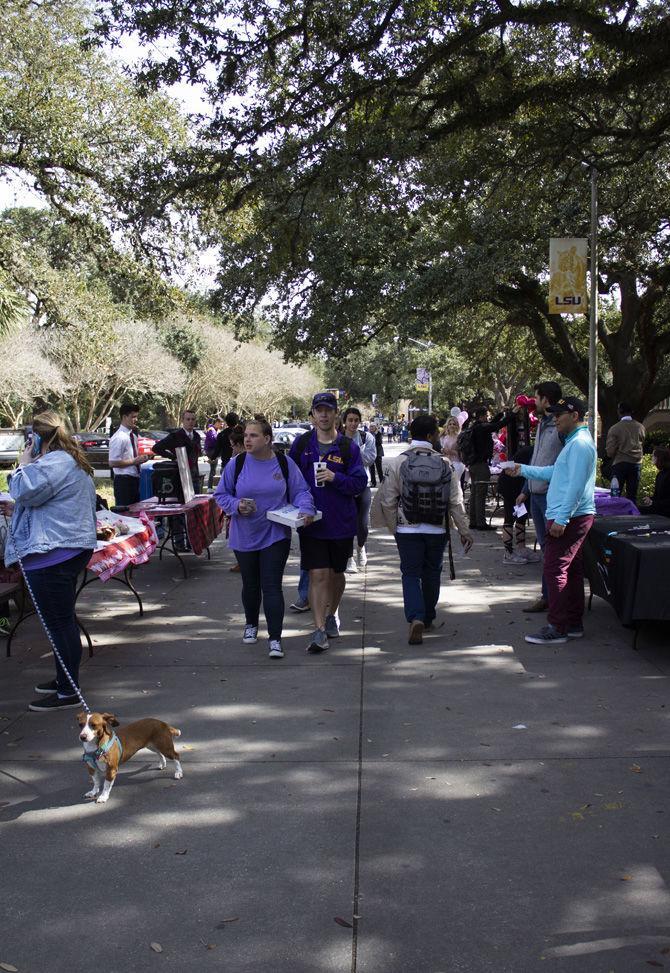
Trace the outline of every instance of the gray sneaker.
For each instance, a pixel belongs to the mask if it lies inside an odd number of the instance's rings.
[[[280,640],[269,640],[269,658],[283,658],[284,656]]]
[[[308,600],[304,600],[298,597],[295,602],[290,605],[290,609],[296,612],[306,612],[310,610],[310,606]]]
[[[325,629],[316,629],[312,636],[306,651],[311,654],[318,654],[328,649],[329,648],[329,644]]]
[[[340,634],[336,616],[332,614],[326,616],[325,623],[325,631],[328,638],[337,638]]]

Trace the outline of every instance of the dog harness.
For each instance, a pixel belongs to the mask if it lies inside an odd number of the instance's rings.
[[[114,743],[118,744],[119,750],[119,760],[122,760],[123,750],[122,743],[114,731],[110,740],[103,746],[98,747],[94,752],[84,752],[82,758],[93,770],[97,770],[97,762],[100,757],[104,757],[106,753],[110,750]]]

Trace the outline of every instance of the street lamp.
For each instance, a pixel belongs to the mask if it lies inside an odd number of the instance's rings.
[[[428,406],[428,413],[432,415],[432,369],[428,373],[429,377]],[[434,347],[434,343],[431,341],[426,342],[409,336],[407,340],[427,349]]]

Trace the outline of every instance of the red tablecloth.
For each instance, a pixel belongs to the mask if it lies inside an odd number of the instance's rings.
[[[101,549],[94,552],[86,568],[97,575],[103,582],[124,571],[128,566],[146,563],[156,549],[158,541],[153,521],[144,511],[139,511],[136,515],[144,525],[144,531],[128,536],[121,536],[108,543]]]
[[[184,515],[186,520],[186,528],[191,548],[196,555],[202,554],[212,543],[221,532],[224,524],[225,515],[211,496],[195,497],[189,504],[179,504],[159,505],[154,501],[148,500],[132,506],[131,511],[145,514],[154,519],[162,517],[173,517],[179,515]]]

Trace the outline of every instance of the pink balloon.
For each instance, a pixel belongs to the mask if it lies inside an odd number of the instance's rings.
[[[458,416],[458,420],[461,425],[468,419],[469,415],[470,414],[466,411],[461,411]]]

